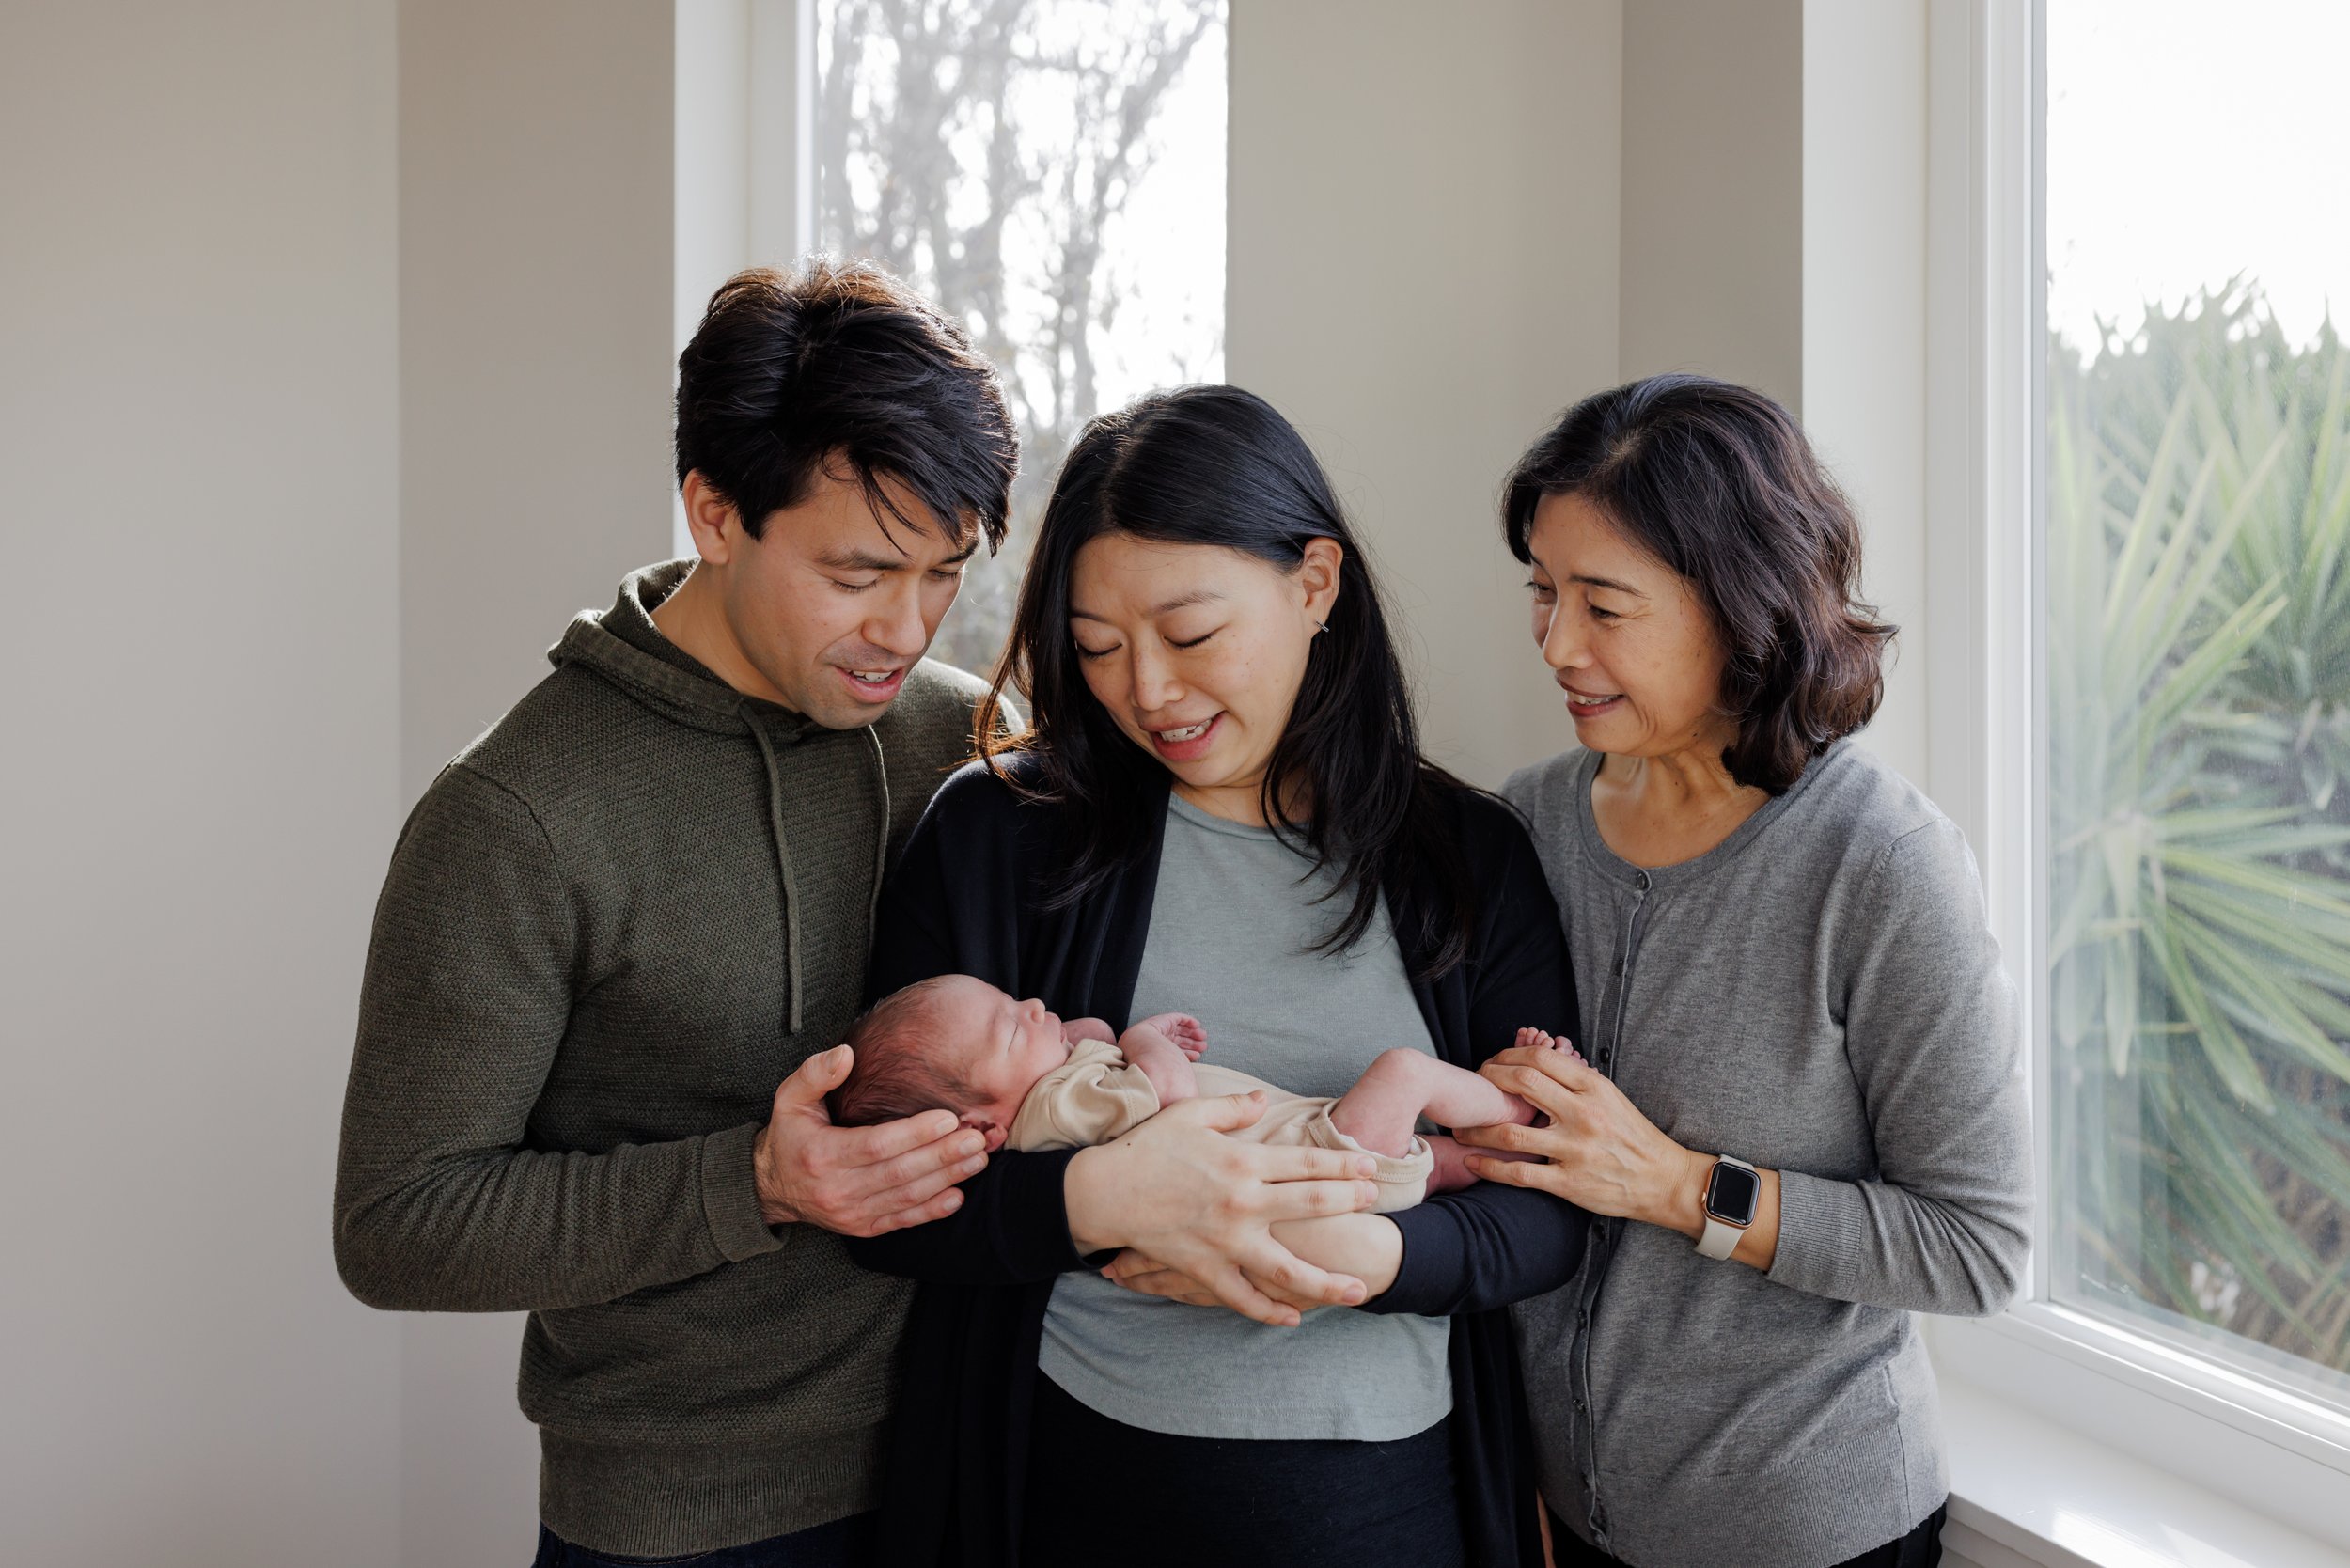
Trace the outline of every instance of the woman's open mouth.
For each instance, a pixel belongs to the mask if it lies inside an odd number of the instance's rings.
[[[1195,724],[1168,729],[1148,730],[1155,749],[1162,758],[1170,761],[1192,760],[1204,754],[1213,742],[1224,715],[1220,713],[1207,720]]]
[[[1587,695],[1569,686],[1564,689],[1568,710],[1572,716],[1577,719],[1595,716],[1613,711],[1623,702],[1622,693],[1599,696]]]

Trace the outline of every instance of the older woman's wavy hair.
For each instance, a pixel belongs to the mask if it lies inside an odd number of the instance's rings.
[[[1777,402],[1756,390],[1688,373],[1651,377],[1588,398],[1569,410],[1527,452],[1506,480],[1501,519],[1512,554],[1527,563],[1535,510],[1543,497],[1574,494],[1597,508],[1629,541],[1684,578],[1706,607],[1728,653],[1720,699],[1738,729],[1722,759],[1735,781],[1778,794],[1795,783],[1810,760],[1870,720],[1882,699],[1884,650],[1898,631],[1859,597],[1860,531],[1849,503],[1821,466],[1798,423]]]

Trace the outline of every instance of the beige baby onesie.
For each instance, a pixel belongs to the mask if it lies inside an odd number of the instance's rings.
[[[1141,1069],[1129,1063],[1115,1043],[1090,1040],[1079,1043],[1068,1062],[1039,1079],[1025,1097],[1006,1138],[1006,1146],[1020,1152],[1104,1144],[1124,1134],[1161,1109],[1157,1092]],[[1377,1161],[1378,1213],[1408,1208],[1423,1200],[1434,1158],[1425,1140],[1415,1136],[1409,1154],[1397,1158],[1368,1150],[1335,1127],[1329,1114],[1334,1099],[1300,1096],[1246,1074],[1198,1061],[1193,1066],[1199,1094],[1204,1097],[1263,1091],[1270,1104],[1257,1122],[1230,1136],[1269,1145],[1304,1146],[1371,1152]]]

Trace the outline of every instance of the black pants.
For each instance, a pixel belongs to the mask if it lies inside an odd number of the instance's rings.
[[[1032,1424],[1021,1557],[1023,1568],[1461,1568],[1466,1560],[1454,1485],[1449,1419],[1407,1438],[1387,1442],[1218,1439],[1170,1435],[1131,1427],[1092,1411],[1039,1374]]]
[[[877,1515],[868,1513],[765,1541],[681,1557],[648,1557],[597,1553],[566,1542],[542,1524],[534,1568],[640,1568],[656,1563],[670,1568],[868,1568],[872,1561]]]
[[[1846,1560],[1836,1568],[1936,1568],[1941,1560],[1940,1532],[1947,1512],[1947,1505],[1938,1508],[1909,1533]],[[1556,1568],[1623,1568],[1620,1561],[1583,1542],[1554,1513],[1549,1520]]]

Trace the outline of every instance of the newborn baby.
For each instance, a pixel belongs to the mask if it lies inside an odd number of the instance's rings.
[[[1298,1096],[1247,1074],[1199,1062],[1208,1040],[1197,1018],[1170,1012],[1141,1020],[1118,1036],[1100,1019],[1063,1021],[1036,999],[1020,1001],[976,977],[948,975],[914,984],[881,1000],[851,1027],[852,1073],[830,1099],[836,1124],[869,1125],[944,1106],[985,1137],[987,1148],[1032,1152],[1112,1141],[1168,1105],[1196,1096],[1263,1092],[1270,1105],[1256,1123],[1230,1136],[1253,1141],[1364,1152],[1376,1156],[1379,1212],[1417,1205],[1428,1193],[1456,1190],[1476,1181],[1449,1137],[1421,1137],[1414,1129],[1422,1116],[1443,1127],[1531,1122],[1536,1112],[1485,1078],[1426,1053],[1402,1048],[1384,1051],[1346,1093],[1335,1099]]]

